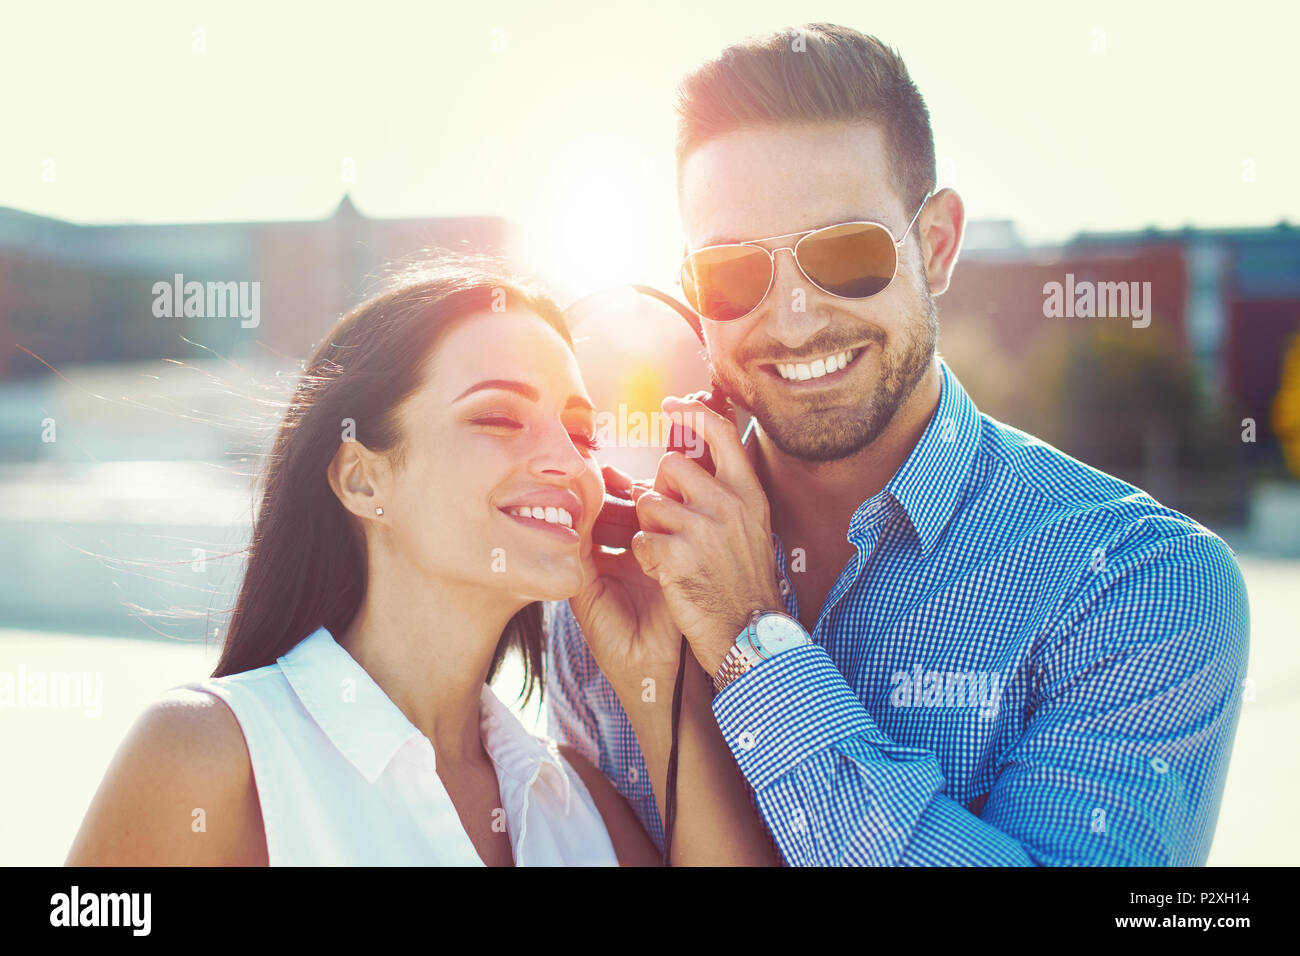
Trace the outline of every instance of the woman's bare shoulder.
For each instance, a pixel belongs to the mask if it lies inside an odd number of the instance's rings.
[[[265,863],[266,849],[252,768],[243,734],[233,713],[219,698],[195,689],[177,689],[164,694],[140,715],[116,753],[86,815],[66,862],[71,865],[232,865]]]

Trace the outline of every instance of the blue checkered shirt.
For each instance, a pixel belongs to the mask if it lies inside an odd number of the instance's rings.
[[[856,509],[846,532],[857,553],[834,582],[807,645],[763,661],[715,696],[713,712],[776,845],[788,865],[1199,865],[1209,853],[1242,698],[1249,639],[1248,595],[1233,553],[1217,535],[1136,488],[980,412],[943,361],[940,404],[916,446],[887,486]],[[567,604],[548,606],[548,716],[551,735],[574,746],[613,781],[661,847],[663,832],[646,767],[631,725],[611,686],[598,669]],[[787,612],[798,617],[790,557],[773,535]]]

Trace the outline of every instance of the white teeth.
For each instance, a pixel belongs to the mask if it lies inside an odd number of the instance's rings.
[[[847,350],[815,361],[810,364],[779,364],[775,366],[783,379],[803,381],[822,377],[844,369],[858,355],[858,350]]]
[[[567,509],[556,507],[519,506],[509,510],[511,515],[536,519],[571,528],[573,527],[573,516]]]

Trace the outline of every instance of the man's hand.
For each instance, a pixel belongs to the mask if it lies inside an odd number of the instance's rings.
[[[605,553],[588,538],[583,555],[584,587],[569,602],[596,663],[619,695],[639,695],[646,677],[671,684],[677,669],[681,635],[671,617],[658,582],[644,573],[630,552]],[[647,483],[635,482],[613,466],[605,466],[601,471],[607,487],[628,493],[634,498],[649,491]]]
[[[638,496],[636,507],[642,530],[632,539],[632,551],[644,572],[661,585],[671,617],[688,640],[706,674],[714,674],[754,609],[785,610],[777,586],[768,501],[747,457],[735,426],[700,402],[666,398],[663,411],[680,415],[708,445],[717,467],[713,477],[695,460],[679,452],[669,452],[660,461],[653,489]]]

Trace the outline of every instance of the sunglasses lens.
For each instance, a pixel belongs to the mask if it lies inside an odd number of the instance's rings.
[[[811,234],[800,242],[797,253],[799,263],[809,278],[830,294],[848,298],[864,298],[877,294],[893,280],[897,265],[895,244],[887,229],[870,223],[856,223],[830,227]]]
[[[742,317],[750,312],[760,304],[770,286],[772,275],[771,261],[765,252],[754,247],[738,246],[723,246],[703,249],[689,256],[683,266],[681,279],[684,292],[690,305],[701,315],[714,321],[725,321]]]

